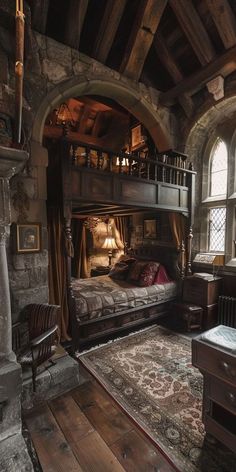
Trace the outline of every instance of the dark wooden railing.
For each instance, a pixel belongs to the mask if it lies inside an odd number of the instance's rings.
[[[128,175],[147,180],[163,182],[181,186],[188,186],[188,174],[193,174],[192,169],[186,169],[186,161],[187,155],[171,150],[157,154],[153,157],[147,156],[143,152],[135,153],[124,153],[126,152],[117,153],[107,150],[102,150],[93,146],[88,146],[82,143],[69,144],[69,156],[72,165],[81,167],[90,168],[105,172],[109,172]]]

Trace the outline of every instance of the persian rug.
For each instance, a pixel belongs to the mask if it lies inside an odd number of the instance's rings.
[[[201,419],[203,376],[191,363],[191,339],[168,330],[160,326],[156,326],[99,347],[80,355],[79,360],[98,381],[104,386],[107,391],[148,435],[174,466],[178,470],[182,472],[236,472],[236,456],[220,443],[211,437],[206,438],[203,424]]]

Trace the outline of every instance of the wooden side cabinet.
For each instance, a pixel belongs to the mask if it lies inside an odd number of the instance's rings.
[[[202,274],[196,275],[184,278],[183,289],[183,302],[193,303],[202,307],[203,309],[203,330],[209,329],[216,325],[217,321],[218,309],[218,298],[221,292],[222,278],[220,277],[214,277],[210,274]]]

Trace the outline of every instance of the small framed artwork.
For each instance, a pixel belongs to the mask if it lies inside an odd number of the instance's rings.
[[[41,223],[23,223],[21,224],[15,224],[15,237],[16,253],[32,253],[41,251]]]
[[[157,227],[156,221],[155,219],[153,220],[144,220],[144,228],[143,237],[146,239],[157,239]]]
[[[134,151],[142,147],[145,143],[144,139],[143,141],[142,129],[142,125],[140,124],[138,124],[138,125],[132,128],[131,131],[131,151]]]

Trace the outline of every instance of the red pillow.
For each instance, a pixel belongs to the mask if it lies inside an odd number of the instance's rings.
[[[168,275],[164,266],[162,265],[160,265],[159,268],[158,272],[157,272],[154,280],[154,284],[163,284],[167,283],[172,282],[172,280]]]
[[[160,264],[158,263],[160,262],[150,262],[146,264],[140,275],[139,280],[138,282],[139,286],[145,287],[153,285],[154,281],[159,269]]]

